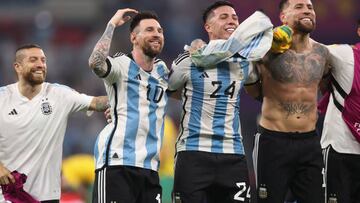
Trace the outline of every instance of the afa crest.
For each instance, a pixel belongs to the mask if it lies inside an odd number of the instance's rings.
[[[47,102],[43,102],[41,105],[41,110],[44,115],[50,115],[52,112],[52,107],[49,102],[45,101]]]

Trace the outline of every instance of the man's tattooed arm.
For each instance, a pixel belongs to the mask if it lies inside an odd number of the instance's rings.
[[[94,71],[94,73],[100,77],[104,76],[107,71],[106,60],[107,57],[109,53],[111,42],[113,35],[115,27],[112,23],[108,23],[108,24],[105,31],[100,39],[97,43],[89,59],[89,64],[90,68]]]

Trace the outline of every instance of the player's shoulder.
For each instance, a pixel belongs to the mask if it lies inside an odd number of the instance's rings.
[[[116,53],[110,56],[109,57],[113,59],[115,61],[127,62],[131,61],[131,58],[126,54],[122,52],[116,52]]]
[[[77,91],[72,88],[66,85],[61,84],[57,83],[45,83],[44,86],[46,90],[46,92],[55,92],[59,94],[63,93],[64,94],[75,91],[75,92]]]
[[[1,98],[4,98],[5,95],[9,95],[13,93],[16,87],[16,83],[12,84],[10,84],[5,86],[1,86],[0,88],[0,92]]]
[[[116,52],[116,53],[110,56],[110,57],[115,58],[119,58],[124,57],[127,55],[125,53],[121,52]]]
[[[155,66],[159,68],[163,68],[167,70],[168,70],[168,68],[166,64],[162,59],[156,58],[154,64]]]
[[[173,61],[173,65],[178,66],[190,66],[192,62],[191,59],[189,51],[184,51],[183,53],[179,54],[177,58]]]
[[[352,51],[352,47],[348,44],[331,44],[333,45],[328,45],[326,46],[327,48],[330,52],[331,53],[337,52]]]

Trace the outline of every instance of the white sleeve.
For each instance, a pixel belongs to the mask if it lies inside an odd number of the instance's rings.
[[[65,97],[60,99],[65,99],[67,103],[66,105],[70,108],[70,112],[87,111],[90,106],[91,102],[94,97],[93,96],[89,96],[85,94],[82,94],[71,88],[63,88],[63,97]]]
[[[239,25],[231,36],[226,40],[214,40],[210,41],[208,45],[194,53],[191,56],[192,61],[194,62],[196,66],[205,67],[210,67],[228,59],[234,55],[234,54],[238,53],[246,60],[251,61],[255,61],[261,59],[268,51],[271,47],[273,36],[273,32],[272,30],[273,26],[269,18],[261,12],[257,11],[249,17]]]
[[[169,88],[167,88],[171,91],[174,91],[183,86],[188,79],[187,73],[188,67],[184,67],[179,65],[174,62],[173,61],[172,66],[169,76],[168,84]]]
[[[104,76],[101,77],[107,82],[107,83],[112,84],[116,81],[123,75],[123,71],[127,70],[129,65],[129,60],[127,56],[123,55],[120,55],[122,56],[112,57],[108,56],[106,60],[107,67],[107,71]]]

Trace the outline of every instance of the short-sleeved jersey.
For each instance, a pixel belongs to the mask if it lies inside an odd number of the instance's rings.
[[[227,60],[216,65],[216,67],[206,69],[194,66],[187,52],[181,55],[173,62],[172,71],[169,81],[169,89],[173,90],[182,87],[182,104],[183,108],[179,134],[176,146],[178,151],[201,151],[217,153],[244,154],[242,140],[239,114],[240,90],[252,69],[252,64],[235,56]]]
[[[337,109],[334,103],[332,94],[331,93],[328,105],[325,118],[321,141],[322,148],[326,148],[330,144],[338,153],[356,154],[360,154],[360,145],[359,143],[352,134],[342,117],[342,113]],[[351,90],[353,84],[354,74],[354,66],[355,66],[353,50],[350,45],[333,45],[328,47],[330,54],[330,63],[332,68],[331,73],[335,79],[346,93],[349,94]],[[334,93],[337,100],[341,105],[344,105],[344,99],[336,90],[334,87]]]
[[[157,171],[159,166],[159,153],[164,130],[164,123],[165,109],[168,98],[166,92],[168,85],[167,79],[169,71],[164,62],[158,59],[155,62],[151,72],[147,72],[137,65],[132,57],[120,53],[112,57],[107,57],[108,72],[104,77],[104,81],[107,93],[109,97],[113,122],[107,125],[99,135],[95,145],[96,168],[112,165],[120,165],[133,166]]]
[[[16,170],[27,175],[27,180],[24,186],[24,190],[39,200],[43,200],[60,199],[60,190],[61,182],[60,175],[62,156],[62,146],[68,118],[70,113],[82,110],[87,110],[91,103],[92,97],[77,92],[66,86],[55,84],[43,83],[41,91],[35,97],[30,100],[22,95],[18,89],[18,83],[0,87],[0,104],[1,108],[0,123],[0,160],[6,168],[12,171]]]

